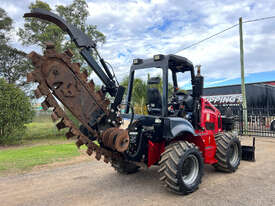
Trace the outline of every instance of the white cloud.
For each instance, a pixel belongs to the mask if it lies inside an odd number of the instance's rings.
[[[130,1],[122,0],[93,0],[88,1],[90,16],[88,19],[88,23],[97,25],[99,30],[103,32],[107,37],[107,41],[105,45],[98,47],[103,57],[112,64],[120,81],[126,75],[128,75],[130,66],[132,59],[137,57],[142,58],[152,57],[154,54],[161,53],[165,54],[174,53],[187,57],[195,64],[202,64],[202,72],[205,76],[206,82],[215,84],[220,82],[239,77],[240,72],[239,53],[239,44],[238,27],[237,27],[197,46],[186,50],[181,49],[204,38],[222,30],[234,24],[238,23],[238,19],[241,15],[244,20],[274,15],[275,2],[271,0],[257,1],[246,0],[233,2],[228,0],[220,1],[211,0],[207,1],[196,1],[187,0],[183,1],[173,0],[134,0]],[[273,60],[275,56],[275,52],[273,49],[275,45],[274,36],[275,32],[274,19],[258,22],[244,24],[245,65],[247,74],[275,70]],[[15,27],[22,26],[23,22],[23,13],[27,11],[30,0],[18,3],[16,0],[8,1],[0,0],[1,4],[15,21]],[[73,0],[62,1],[46,0],[53,8],[55,4],[68,4]],[[16,37],[14,45],[19,46]],[[182,81],[181,85],[185,85],[185,81]]]

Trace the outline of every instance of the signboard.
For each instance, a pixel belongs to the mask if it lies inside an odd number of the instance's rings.
[[[242,103],[242,94],[231,94],[227,95],[219,95],[207,96],[203,96],[203,98],[207,99],[211,104],[215,105],[232,106],[237,106]]]

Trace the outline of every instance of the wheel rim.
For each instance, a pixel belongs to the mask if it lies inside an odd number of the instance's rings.
[[[234,166],[238,163],[239,157],[239,151],[237,143],[235,143],[231,145],[229,151],[229,161],[232,166]]]
[[[196,179],[198,175],[199,171],[199,162],[196,156],[192,154],[193,155],[190,155],[184,160],[182,170],[182,181],[187,185],[191,185]]]

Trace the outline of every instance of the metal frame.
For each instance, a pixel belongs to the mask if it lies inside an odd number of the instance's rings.
[[[172,77],[174,89],[175,92],[178,86],[176,73],[178,72],[182,72],[183,73],[189,70],[191,74],[191,78],[192,86],[194,86],[194,78],[195,80],[194,69],[193,64],[187,58],[175,55],[169,55],[162,55],[162,58],[156,62],[153,58],[145,59],[139,64],[133,64],[131,65],[129,78],[127,95],[126,100],[126,114],[128,114],[131,100],[135,71],[138,70],[145,69],[153,67],[162,69],[163,87],[162,103],[163,107],[162,108],[162,112],[161,116],[164,117],[168,116],[168,70],[170,69],[172,73]],[[178,63],[181,65],[171,65],[174,63]],[[181,66],[181,68],[178,67]]]

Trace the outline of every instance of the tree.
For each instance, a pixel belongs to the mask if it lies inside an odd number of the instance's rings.
[[[141,79],[137,78],[134,79],[131,101],[131,102],[135,108],[135,112],[138,113],[144,113],[144,108],[146,104],[147,88],[147,83]],[[121,85],[128,89],[128,87],[129,77],[127,76],[122,80]]]
[[[20,142],[25,132],[25,128],[24,124],[30,122],[34,114],[29,100],[23,92],[19,88],[12,84],[9,84],[2,79],[0,79],[0,145],[4,145],[16,143]]]
[[[9,44],[9,32],[13,29],[12,24],[12,20],[11,18],[7,16],[7,14],[4,9],[0,8],[0,34],[1,38],[0,45],[0,78],[4,78],[8,83],[12,84],[16,84],[20,86],[24,85],[26,84],[22,81],[28,71],[29,72],[32,68],[31,66],[30,66],[26,57],[26,53],[17,49],[13,48],[7,44]]]
[[[80,63],[90,71],[85,62],[80,56],[75,45],[67,38],[65,33],[57,26],[53,24],[46,21],[42,21],[34,18],[26,18],[25,21],[24,28],[20,28],[18,34],[23,45],[38,45],[44,48],[45,46],[45,42],[52,42],[55,44],[57,51],[61,52],[69,48],[73,51],[74,55],[74,60]],[[89,15],[88,6],[85,0],[74,0],[71,4],[67,6],[59,5],[56,6],[56,11],[58,15],[62,17],[69,23],[76,26],[80,29],[96,42],[103,43],[105,42],[105,37],[102,33],[97,30],[96,26],[92,25],[87,25],[87,18]],[[52,8],[46,3],[40,0],[36,0],[36,2],[31,4],[29,7],[30,10],[34,8],[42,8],[52,12]]]
[[[56,25],[43,20],[40,20],[36,18],[25,18],[26,23],[24,24],[24,28],[19,28],[18,34],[23,45],[37,45],[43,47],[41,48],[45,48],[45,42],[53,42],[58,50],[61,51],[61,44],[64,40],[65,39],[64,32],[57,26]],[[52,10],[48,4],[42,1],[36,0],[36,2],[35,3],[31,3],[29,7],[30,10],[34,8],[42,8],[46,10],[51,11]]]
[[[5,79],[9,84],[13,84],[17,83],[20,87],[24,84],[21,80],[25,77],[27,72],[31,71],[31,66],[30,66],[26,57],[26,53],[22,51],[16,49],[4,44],[5,45],[1,45],[0,60],[0,77]]]
[[[8,33],[12,28],[12,20],[11,18],[7,16],[7,14],[4,9],[0,8],[0,45],[5,44],[9,39],[9,35],[7,35]]]
[[[135,78],[134,80],[132,92],[131,102],[135,108],[135,112],[144,114],[144,107],[146,106],[147,98],[147,89],[148,87],[152,87],[157,88],[160,92],[161,96],[163,93],[163,82],[161,77],[159,76],[157,77],[160,77],[160,83],[155,85],[147,85],[147,82],[139,78]],[[122,80],[121,85],[124,86],[128,91],[128,87],[129,77],[127,76]],[[170,81],[169,83],[168,81],[168,96],[170,97],[173,93],[173,86]],[[150,75],[148,73],[147,80],[151,79],[150,78]]]

